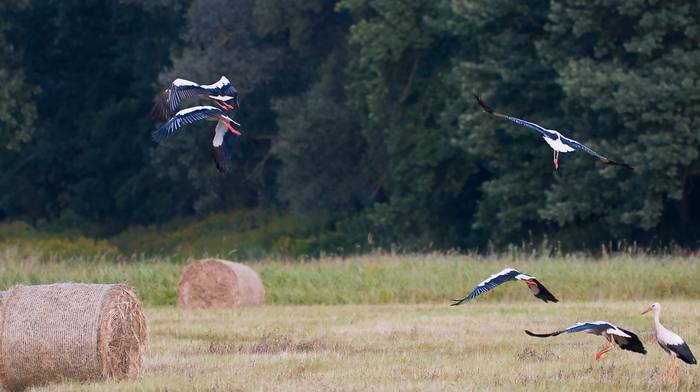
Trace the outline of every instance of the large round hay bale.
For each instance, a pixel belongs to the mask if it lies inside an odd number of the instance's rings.
[[[265,290],[261,280],[256,272],[246,265],[229,261],[214,259],[195,260],[185,268],[177,287],[178,306],[185,309],[204,308],[233,308],[262,305],[265,299]]]
[[[22,389],[32,385],[40,385],[63,379],[96,380],[136,378],[141,375],[143,356],[147,339],[146,321],[140,303],[131,288],[122,284],[51,284],[53,285],[16,286],[4,293],[0,313],[0,381],[4,387],[10,390]]]

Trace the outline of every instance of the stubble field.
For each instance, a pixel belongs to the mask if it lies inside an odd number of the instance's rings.
[[[475,303],[459,307],[443,305],[386,305],[274,306],[233,311],[183,311],[172,308],[150,308],[147,312],[150,324],[151,340],[145,363],[145,377],[138,382],[84,384],[68,383],[46,387],[52,391],[94,390],[157,390],[180,391],[245,390],[284,391],[335,390],[343,391],[448,390],[565,390],[569,391],[670,390],[700,390],[700,372],[697,366],[682,365],[680,384],[661,384],[666,357],[653,339],[651,316],[638,314],[643,304],[639,301],[542,304],[526,298],[522,303]],[[522,332],[525,327],[539,332],[566,326],[578,320],[608,320],[638,332],[648,350],[645,356],[615,349],[597,362],[593,353],[605,342],[602,338],[586,334],[564,335],[544,340],[528,337]],[[700,304],[696,301],[666,301],[664,311],[666,322],[696,348],[700,338],[697,322],[700,318]]]
[[[111,261],[106,259],[42,260],[11,251],[0,254],[0,283],[6,288],[17,283],[46,283],[60,281],[103,282],[125,282],[133,284],[146,307],[150,336],[143,380],[103,383],[64,382],[37,389],[51,391],[124,391],[141,390],[180,391],[283,390],[287,391],[332,390],[346,391],[445,390],[463,391],[518,390],[614,391],[625,390],[700,390],[700,367],[682,364],[680,384],[662,384],[666,357],[654,340],[651,314],[639,315],[641,308],[656,300],[663,304],[661,321],[684,338],[696,354],[700,354],[700,288],[700,261],[696,255],[655,256],[626,254],[593,259],[584,256],[550,257],[520,255],[479,257],[459,255],[371,255],[347,259],[328,259],[301,263],[274,260],[251,264],[260,274],[267,289],[267,305],[255,309],[186,311],[173,307],[175,286],[183,264],[165,259]],[[638,333],[648,350],[647,356],[616,349],[597,362],[593,353],[605,343],[601,337],[584,334],[562,335],[546,339],[529,338],[522,330],[548,332],[579,321],[606,320]],[[483,278],[505,267],[515,267],[537,276],[562,302],[548,305],[533,297],[523,283],[511,282],[460,307],[449,306],[449,300],[466,294]]]

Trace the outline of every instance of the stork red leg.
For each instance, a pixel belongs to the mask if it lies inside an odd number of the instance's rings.
[[[555,171],[558,171],[558,160],[559,152],[555,150],[553,150],[553,160],[555,168]]]
[[[235,108],[229,104],[228,103],[216,100],[214,102],[220,107],[225,110],[230,110]]]
[[[674,357],[673,361],[674,367],[674,374],[673,374],[676,380],[679,380],[680,372],[680,365],[679,361],[677,357]]]
[[[241,133],[237,130],[231,126],[229,122],[226,122],[226,125],[230,131],[239,136],[241,136]]]
[[[664,383],[674,380],[678,381],[680,373],[680,365],[677,357],[673,356],[674,355],[669,355],[666,366],[664,374]]]
[[[595,353],[595,359],[598,360],[605,354],[610,351],[614,348],[612,338],[608,336],[605,337],[608,342],[609,343],[600,350]]]

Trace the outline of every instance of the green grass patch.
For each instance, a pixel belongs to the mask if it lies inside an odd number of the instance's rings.
[[[506,267],[514,267],[535,276],[562,301],[621,300],[659,300],[667,298],[700,299],[700,260],[695,256],[658,256],[621,254],[595,259],[584,256],[546,257],[509,255],[475,256],[451,254],[401,255],[372,254],[347,258],[323,258],[319,260],[293,261],[271,259],[247,263],[260,274],[267,292],[267,304],[308,305],[418,303],[449,303],[450,299],[463,296],[487,276]],[[126,282],[134,286],[143,302],[155,306],[176,304],[175,287],[187,258],[137,257],[128,259],[105,256],[96,257],[50,258],[15,247],[0,248],[0,288],[4,289],[18,283],[33,284],[60,282],[99,282],[103,283]],[[478,298],[477,302],[512,301],[538,302],[521,282],[511,282]]]
[[[186,219],[176,220],[157,227],[133,227],[110,239],[124,254],[166,255],[174,257],[214,256],[248,260],[258,259],[271,255],[298,256],[317,253],[318,244],[315,233],[321,232],[327,221],[322,215],[304,215],[291,213],[280,215],[270,210],[238,210],[212,214],[202,219]]]

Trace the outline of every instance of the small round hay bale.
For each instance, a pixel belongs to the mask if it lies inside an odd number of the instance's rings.
[[[261,280],[256,272],[246,265],[229,261],[214,259],[195,260],[185,268],[177,287],[178,306],[185,309],[208,308],[233,308],[262,305],[265,299],[265,290]]]
[[[5,388],[11,390],[20,390],[29,386],[45,384],[64,379],[85,380],[130,379],[141,377],[142,360],[147,340],[146,320],[139,301],[130,287],[122,284],[51,284],[53,285],[15,286],[2,296],[2,308],[0,312],[0,381]]]

